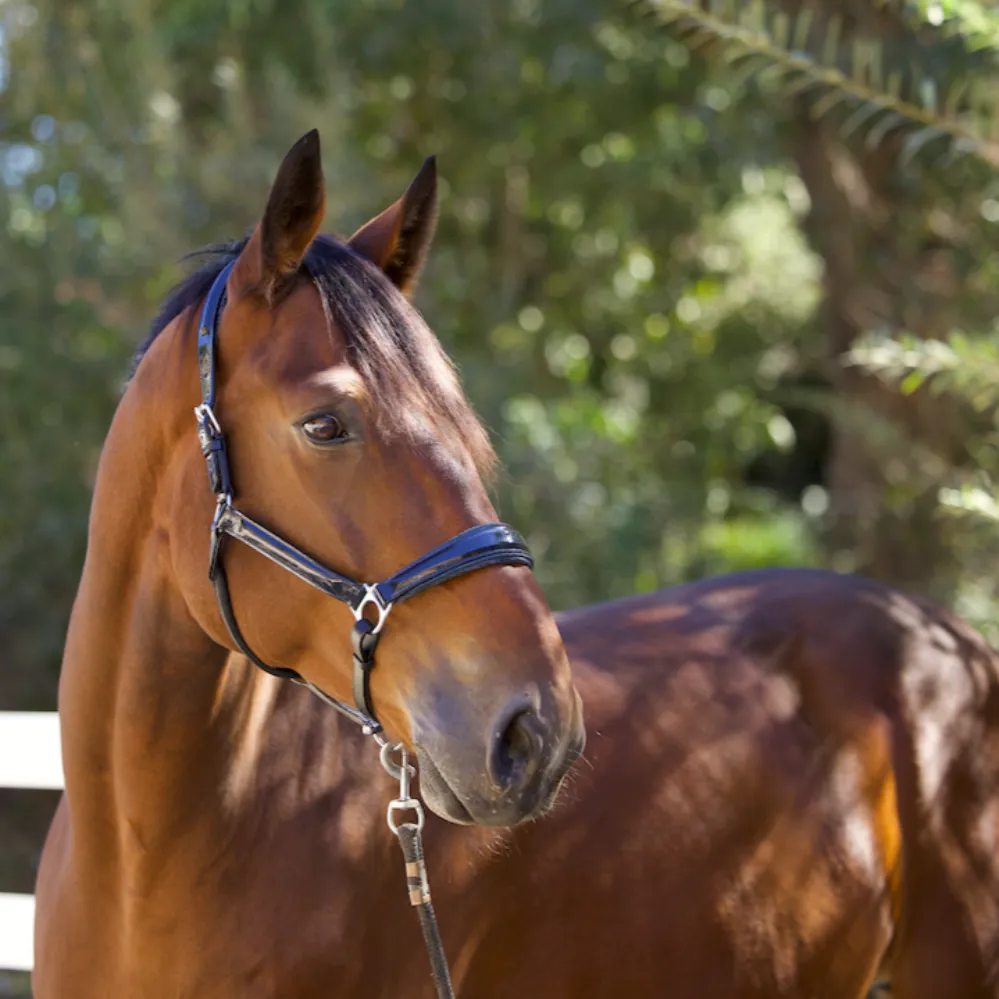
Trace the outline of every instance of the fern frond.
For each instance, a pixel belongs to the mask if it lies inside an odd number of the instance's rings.
[[[968,48],[999,51],[999,10],[977,0],[907,0],[903,9],[911,9],[920,22],[939,29],[946,35],[958,36]]]
[[[996,485],[999,475],[996,446],[999,440],[996,430],[996,417],[999,412],[999,332],[998,328],[988,335],[971,337],[959,331],[952,332],[945,340],[923,339],[903,333],[897,339],[883,333],[864,335],[845,357],[845,362],[860,367],[908,395],[921,388],[936,393],[947,393],[967,403],[976,411],[985,415],[993,430],[970,435],[966,443],[973,460],[971,466],[950,467],[939,478],[938,498],[942,511],[999,523],[999,504]]]
[[[999,405],[999,329],[988,336],[970,336],[960,331],[952,331],[945,340],[921,339],[905,332],[895,337],[884,334],[868,334],[858,340],[847,355],[847,361],[897,385],[903,394],[909,394],[924,385],[931,391],[951,393],[963,399],[978,412],[994,412]]]
[[[945,511],[954,514],[968,514],[995,523],[999,522],[999,506],[994,488],[988,488],[972,483],[960,483],[959,485],[941,488],[938,493],[939,502]]]
[[[861,35],[856,26],[807,6],[792,15],[781,0],[630,0],[629,6],[642,10],[697,49],[712,44],[727,62],[752,61],[757,68],[740,74],[740,85],[764,76],[787,95],[806,95],[815,118],[840,113],[845,134],[863,133],[867,148],[877,147],[889,133],[904,131],[903,156],[908,160],[932,147],[945,146],[949,159],[966,154],[999,169],[999,14],[974,20],[965,8],[978,7],[969,0],[936,0],[958,26],[934,35],[929,45],[926,32],[935,32],[939,18],[929,0],[887,0],[883,7],[902,5],[900,20],[912,24],[911,37],[886,41]]]

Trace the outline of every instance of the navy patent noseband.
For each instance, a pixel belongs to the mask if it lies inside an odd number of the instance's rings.
[[[224,434],[214,411],[216,399],[216,343],[226,284],[234,262],[230,262],[215,279],[204,304],[199,323],[197,344],[202,403],[195,409],[200,444],[207,463],[210,485],[218,503],[211,529],[209,576],[214,585],[221,615],[237,648],[258,667],[271,674],[303,684],[328,703],[364,727],[370,735],[382,730],[372,703],[370,681],[376,647],[386,619],[393,606],[429,588],[490,565],[533,567],[533,559],[522,537],[508,525],[496,523],[478,525],[463,532],[414,561],[383,582],[366,585],[327,568],[235,508]],[[240,541],[313,586],[349,606],[356,620],[352,630],[354,708],[334,699],[292,669],[268,665],[251,650],[237,625],[222,557],[227,536]],[[364,616],[369,607],[376,613],[374,622]]]

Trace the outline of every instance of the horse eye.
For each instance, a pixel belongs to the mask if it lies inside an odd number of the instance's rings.
[[[302,430],[311,441],[318,444],[327,444],[344,439],[348,436],[339,419],[331,414],[322,414],[310,418],[302,423]]]

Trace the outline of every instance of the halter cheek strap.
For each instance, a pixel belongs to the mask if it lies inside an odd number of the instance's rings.
[[[216,278],[203,305],[196,342],[202,403],[195,408],[200,446],[206,461],[210,486],[217,502],[211,533],[208,574],[213,584],[221,616],[236,647],[256,666],[272,675],[305,685],[324,701],[373,734],[382,731],[371,699],[370,678],[375,662],[374,655],[384,624],[393,606],[432,587],[490,566],[521,566],[533,569],[533,559],[521,535],[504,523],[477,524],[435,548],[380,583],[364,584],[331,570],[233,507],[233,488],[223,431],[214,411],[217,386],[216,346],[219,322],[223,310],[226,285],[234,260]],[[350,607],[356,621],[352,630],[354,707],[334,699],[291,668],[268,665],[251,650],[235,619],[223,557],[226,538],[236,539],[307,583]],[[373,609],[375,620],[370,620],[366,614]]]

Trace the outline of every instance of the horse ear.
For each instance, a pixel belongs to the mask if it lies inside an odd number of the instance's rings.
[[[406,192],[401,198],[363,226],[349,239],[348,245],[383,270],[390,280],[406,295],[411,292],[425,262],[436,227],[438,216],[436,158],[432,156],[426,159]]]
[[[284,158],[271,189],[263,217],[244,249],[230,279],[232,292],[238,294],[253,288],[270,300],[282,282],[297,272],[311,243],[319,231],[325,211],[325,184],[322,170],[319,133],[313,129],[296,142]]]

